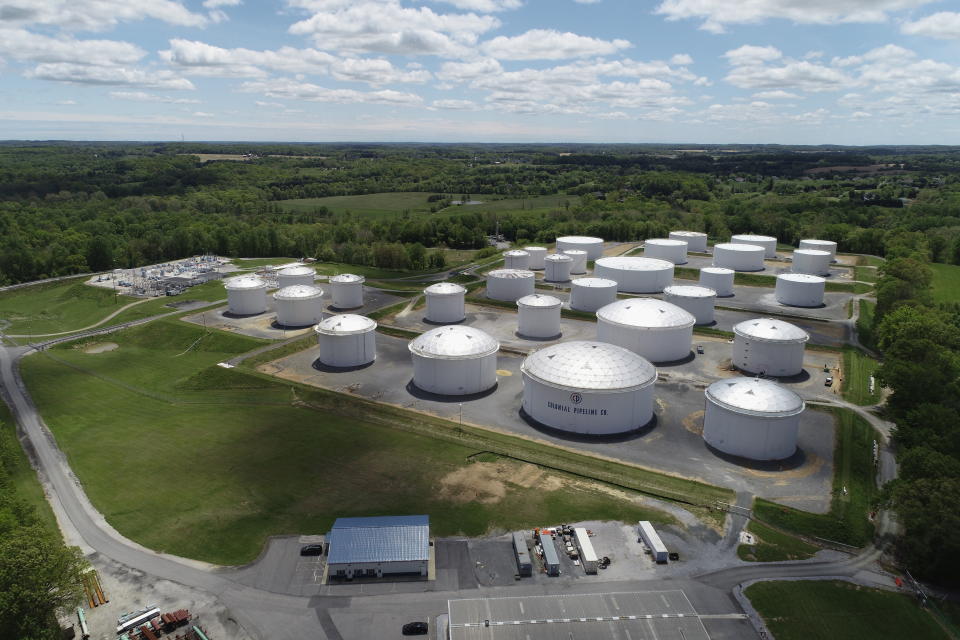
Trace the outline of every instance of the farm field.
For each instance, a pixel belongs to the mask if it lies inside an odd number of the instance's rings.
[[[10,334],[39,334],[78,330],[98,322],[112,313],[139,299],[125,296],[116,296],[112,290],[83,285],[87,277],[80,277],[0,292],[0,319],[8,323],[3,331]]]
[[[930,266],[933,272],[932,291],[935,302],[956,302],[960,301],[960,266],[944,264],[932,263]]]

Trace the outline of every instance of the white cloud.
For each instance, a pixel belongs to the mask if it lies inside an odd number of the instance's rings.
[[[856,81],[841,70],[833,67],[804,60],[784,59],[781,51],[772,46],[762,47],[745,45],[739,48],[729,51],[724,54],[733,67],[725,78],[727,82],[740,88],[773,91],[794,89],[811,92],[820,92],[837,90],[851,85]]]
[[[573,1],[579,4],[597,4],[601,2],[603,0],[575,0]]]
[[[477,106],[473,101],[456,99],[446,99],[444,100],[436,100],[431,103],[431,109],[464,110],[476,110]]]
[[[205,8],[212,9],[216,9],[221,7],[225,7],[238,6],[242,4],[242,0],[204,0],[203,5]]]
[[[57,102],[58,105],[65,106],[72,106],[77,104],[78,103],[74,100],[70,99],[65,99],[67,100],[62,100]]]
[[[802,96],[779,89],[777,90],[762,91],[760,92],[754,93],[752,97],[759,100],[775,100],[798,99]]]
[[[782,52],[774,46],[767,46],[763,47],[750,45],[744,45],[736,49],[728,51],[723,55],[733,65],[742,65],[755,64],[782,58]]]
[[[412,106],[422,104],[422,98],[416,94],[387,90],[382,90],[367,92],[362,92],[350,89],[330,89],[313,84],[286,79],[271,79],[273,80],[244,82],[241,86],[240,91],[252,93],[260,93],[270,98],[295,99],[318,102],[325,102],[346,104],[359,103],[402,105]]]
[[[190,11],[180,2],[173,0],[0,0],[0,20],[9,25],[49,25],[71,30],[102,31],[113,27],[121,22],[126,22],[153,19],[180,26],[199,27],[206,25],[209,21],[205,16]]]
[[[686,54],[676,54],[670,58],[670,64],[681,66],[693,64],[694,60],[690,55]]]
[[[483,43],[480,48],[487,55],[497,59],[520,60],[579,58],[610,55],[620,50],[631,46],[628,41],[620,39],[608,41],[567,32],[562,33],[555,30],[534,29],[514,37],[499,36]]]
[[[503,72],[503,68],[497,60],[490,58],[486,58],[467,62],[446,62],[442,64],[440,70],[436,75],[442,80],[453,82],[461,82],[468,81],[483,76],[498,75]]]
[[[200,104],[200,100],[184,98],[175,98],[168,96],[163,96],[140,91],[111,91],[109,94],[111,98],[117,99],[151,103],[178,104]]]
[[[960,13],[954,12],[938,12],[915,21],[904,23],[901,27],[901,32],[908,35],[917,35],[943,39],[960,39]]]
[[[90,66],[68,63],[42,63],[26,73],[27,77],[79,84],[131,86],[162,89],[183,90],[195,89],[194,85],[188,80],[166,70],[152,70],[115,66]]]
[[[522,0],[437,0],[452,5],[458,9],[486,13],[517,9],[523,5]]]
[[[198,111],[192,113],[193,116],[198,117],[209,118],[214,117],[215,114],[206,112]]]
[[[55,38],[20,29],[0,28],[0,55],[5,55],[15,60],[37,62],[66,62],[96,65],[127,64],[136,62],[145,56],[146,52],[139,47],[128,42],[109,40],[78,40],[68,36],[63,36]]]

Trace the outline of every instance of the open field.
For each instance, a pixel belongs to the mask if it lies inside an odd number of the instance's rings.
[[[16,289],[0,293],[0,319],[9,323],[4,332],[12,334],[38,334],[77,330],[95,323],[122,307],[138,300],[132,297],[116,296],[112,290],[83,285],[87,276]]]
[[[493,199],[493,196],[486,196],[482,194],[472,194],[473,200],[479,200],[483,204],[469,205],[453,205],[443,210],[444,213],[463,212],[498,212],[522,210],[545,210],[565,208],[567,204],[576,204],[579,200],[579,196],[562,195],[550,195],[525,198],[515,198]]]
[[[812,557],[820,548],[807,543],[800,539],[780,532],[757,521],[750,521],[745,529],[757,537],[757,544],[749,545],[742,544],[737,547],[737,556],[743,560],[758,562],[776,562],[794,560],[803,560]]]
[[[881,385],[877,381],[873,393],[870,392],[869,383],[870,378],[879,366],[879,362],[861,352],[859,349],[845,348],[843,355],[844,370],[843,381],[843,396],[849,401],[862,406],[878,404],[882,400]]]
[[[960,266],[954,265],[932,263],[930,266],[933,272],[932,290],[934,299],[938,302],[956,302],[960,301]]]
[[[870,640],[902,638],[921,640],[948,640],[948,636],[929,613],[920,608],[916,601],[908,595],[868,588],[841,581],[803,581],[760,582],[749,586],[744,592],[761,615],[773,635],[779,640],[833,640],[839,638],[854,640]]]

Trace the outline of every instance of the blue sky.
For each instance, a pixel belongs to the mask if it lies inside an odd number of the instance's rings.
[[[960,2],[928,0],[284,0],[0,0],[0,139],[333,141],[636,142],[834,144],[960,144]]]

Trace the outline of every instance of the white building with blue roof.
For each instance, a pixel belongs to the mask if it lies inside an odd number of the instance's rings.
[[[418,575],[427,578],[430,552],[429,519],[427,515],[406,516],[352,517],[337,519],[327,537],[329,545],[327,574],[329,579],[350,579],[362,577],[383,577],[389,575]]]

